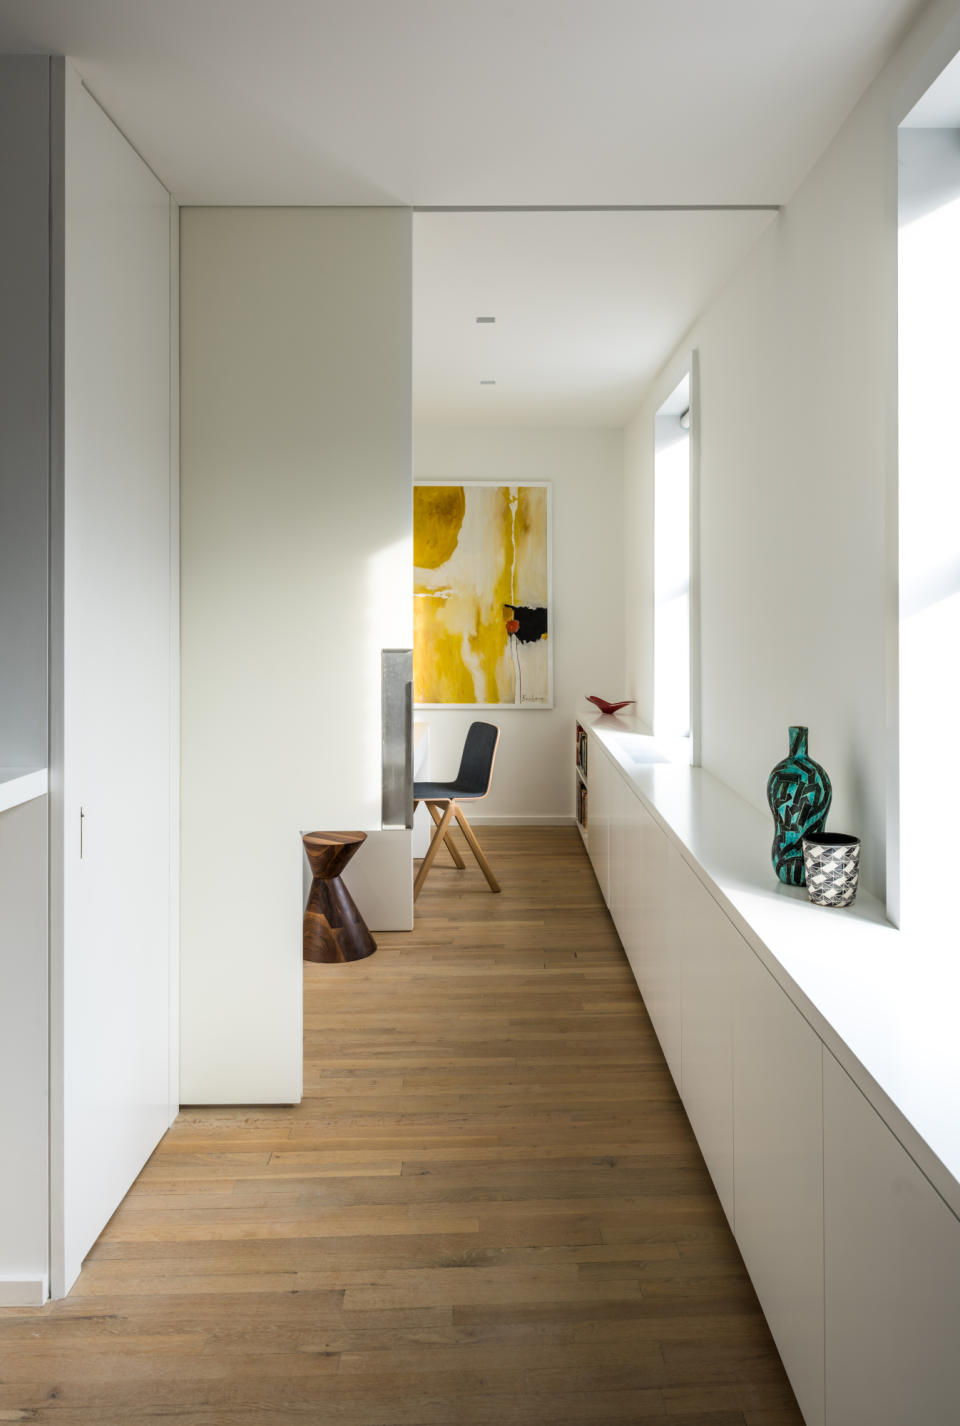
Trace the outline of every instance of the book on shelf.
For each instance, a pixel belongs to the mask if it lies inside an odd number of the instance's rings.
[[[584,729],[578,723],[576,731],[576,766],[585,778],[587,775],[587,735]]]

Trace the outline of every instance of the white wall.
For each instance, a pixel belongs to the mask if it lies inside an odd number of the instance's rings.
[[[896,124],[960,43],[955,5],[930,6],[785,209],[682,344],[700,351],[702,760],[705,767],[757,806],[764,806],[766,775],[786,751],[788,724],[809,724],[811,755],[826,767],[835,788],[829,826],[863,835],[863,880],[870,891],[884,891],[888,807],[894,809],[896,621],[895,433],[896,325]],[[650,525],[636,515],[650,509],[653,412],[670,387],[665,373],[628,429],[629,605],[647,600]],[[651,694],[645,616],[628,641],[632,686],[644,706]]]
[[[0,332],[0,767],[44,767],[47,761],[47,577],[49,461],[49,384],[50,62],[46,56],[0,57],[0,185],[5,199],[0,232],[3,319]],[[0,812],[0,1142],[5,1169],[0,1174],[0,1303],[44,1300],[48,1275],[47,798]]]
[[[55,460],[52,700],[56,711],[52,733],[51,1117],[52,1291],[67,1292],[89,1248],[177,1111],[171,1100],[171,790],[175,775],[172,706],[175,675],[174,529],[171,520],[171,204],[169,195],[67,66],[56,65],[55,112],[63,131],[54,193],[62,182],[62,214],[53,258],[58,304],[62,303],[62,342],[53,405],[62,408],[62,447]]]
[[[47,801],[46,796],[0,812],[0,884],[3,896],[0,917],[0,1131],[2,1135],[4,1171],[0,1174],[0,1306],[22,1302],[38,1304],[46,1299],[48,1276],[49,1206],[48,1177]]]
[[[554,706],[552,710],[416,710],[416,719],[430,724],[430,777],[441,780],[455,776],[468,724],[476,719],[497,722],[503,729],[491,793],[470,820],[545,821],[574,819],[573,729],[576,712],[588,693],[616,699],[623,695],[623,544],[619,533],[623,517],[623,433],[614,429],[465,428],[417,425],[414,444],[415,480],[552,481],[553,569]]]
[[[0,232],[2,335],[0,342],[0,592],[0,668],[4,673],[0,707],[0,766],[42,767],[47,762],[47,539],[49,415],[49,59],[44,56],[0,57],[0,181],[5,202]]]
[[[185,1102],[288,1102],[301,1094],[302,831],[327,829],[379,830],[381,802],[380,650],[411,645],[412,507],[410,457],[410,213],[383,209],[196,209],[183,211],[181,235],[182,467],[182,1097]],[[410,877],[410,833],[392,832],[385,854]]]

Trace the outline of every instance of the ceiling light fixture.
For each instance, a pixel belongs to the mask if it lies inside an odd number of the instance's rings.
[[[497,319],[493,316],[478,316],[475,320],[477,324],[494,324]]]
[[[496,384],[496,380],[492,379],[481,379],[480,382],[481,385],[492,386]]]

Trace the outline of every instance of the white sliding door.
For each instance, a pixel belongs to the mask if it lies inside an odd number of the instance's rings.
[[[62,857],[62,905],[54,904],[52,951],[52,1289],[55,1296],[68,1291],[87,1252],[171,1120],[177,1106],[171,1103],[171,832],[175,808],[173,706],[176,648],[172,637],[176,535],[171,518],[171,203],[170,196],[67,67],[64,101],[63,482],[53,517],[64,548],[55,554],[54,679],[62,678],[62,720],[54,723],[55,873]]]

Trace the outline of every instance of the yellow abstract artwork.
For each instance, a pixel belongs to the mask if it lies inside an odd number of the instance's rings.
[[[550,569],[550,488],[549,484],[507,485],[465,483],[457,485],[419,484],[414,489],[414,700],[429,705],[552,707],[552,631],[549,625]]]

